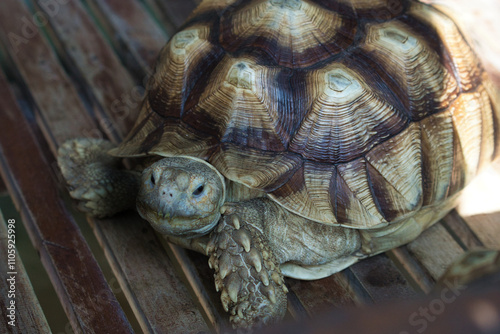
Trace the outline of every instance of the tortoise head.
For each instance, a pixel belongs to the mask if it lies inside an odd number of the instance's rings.
[[[181,237],[197,237],[209,233],[217,223],[221,215],[220,211],[225,199],[225,184],[223,176],[213,167],[203,160],[189,157],[168,157],[158,161],[143,171],[139,192],[136,203],[139,214],[151,224],[155,230],[163,234]]]

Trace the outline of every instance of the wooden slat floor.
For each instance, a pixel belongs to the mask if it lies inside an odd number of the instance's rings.
[[[118,143],[134,122],[145,84],[159,50],[196,5],[196,0],[1,0],[0,5],[0,32],[2,69],[0,73],[0,168],[3,180],[20,213],[75,332],[92,333],[132,333],[130,323],[113,294],[78,227],[62,200],[65,191],[55,163],[55,151],[65,140],[75,137],[105,137]],[[90,224],[142,330],[148,333],[178,333],[223,332],[229,330],[228,317],[222,309],[214,287],[213,276],[205,257],[170,244],[156,235],[151,228],[134,213],[127,213],[107,220],[88,219]],[[468,205],[461,206],[410,244],[363,261],[331,277],[310,282],[287,279],[290,292],[287,321],[307,319],[329,310],[417,298],[430,291],[438,278],[455,258],[467,250],[485,246],[500,249],[500,204],[493,203],[486,211],[476,212]],[[492,178],[500,178],[500,165],[496,166],[467,199],[499,197],[500,191],[490,184]],[[17,332],[6,326],[6,332]]]

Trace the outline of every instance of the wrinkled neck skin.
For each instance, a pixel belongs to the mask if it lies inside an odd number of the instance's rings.
[[[159,160],[143,171],[141,178],[140,188],[136,203],[139,214],[151,224],[154,229],[160,233],[168,236],[186,238],[196,238],[210,233],[221,217],[221,208],[225,200],[225,185],[224,178],[216,169],[206,162],[200,159],[189,157],[170,157]]]

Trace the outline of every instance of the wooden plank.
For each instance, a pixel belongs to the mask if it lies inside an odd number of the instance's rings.
[[[415,289],[427,293],[431,291],[434,284],[434,280],[428,274],[417,260],[411,256],[406,246],[403,246],[386,252],[387,255],[395,265],[395,266],[399,268],[405,273],[405,277]]]
[[[142,3],[135,0],[90,0],[88,2],[99,22],[105,29],[113,44],[114,48],[118,50],[119,54],[128,56],[124,59],[128,70],[135,74],[142,81],[144,88],[147,78],[144,73],[151,75],[159,51],[167,41],[169,37],[151,17]]]
[[[52,41],[56,46],[61,57],[67,61],[70,69],[79,69],[74,73],[77,77],[79,82],[86,83],[83,87],[96,102],[100,104],[101,108],[96,108],[95,111],[100,118],[101,126],[114,138],[123,137],[132,126],[136,119],[139,105],[142,99],[142,87],[135,84],[133,80],[102,35],[97,29],[95,23],[85,11],[79,0],[69,0],[59,7],[56,15],[49,15],[53,10],[48,10],[43,1],[36,1],[37,7],[40,12],[45,11],[52,28],[49,32],[58,36],[52,36]],[[108,121],[113,118],[113,122]]]
[[[224,310],[220,298],[220,294],[215,290],[214,271],[208,267],[208,258],[196,252],[184,249],[170,243],[164,238],[160,237],[165,248],[169,250],[181,270],[185,276],[187,281],[192,289],[196,299],[204,310],[206,317],[214,329],[219,333],[225,333],[232,328],[229,322],[228,314]]]
[[[4,311],[0,320],[0,331],[3,333],[26,333],[35,331],[39,333],[50,333],[50,329],[39,303],[20,257],[15,247],[16,241],[16,225],[23,223],[12,219],[5,220],[0,210],[0,272],[6,274],[0,283],[0,302]]]
[[[397,267],[386,255],[382,254],[361,261],[355,264],[341,272],[320,280],[313,281],[287,280],[290,289],[301,303],[305,311],[312,316],[331,307],[340,308],[382,302],[393,299],[402,299],[414,296],[418,293],[405,276],[407,272]]]
[[[209,330],[184,283],[177,275],[171,262],[165,254],[160,241],[149,225],[136,214],[127,212],[107,220],[99,221],[91,220],[92,225],[103,248],[120,282],[135,314],[139,319],[143,331],[147,333],[197,333]],[[113,249],[113,254],[109,253],[109,249]]]
[[[352,283],[351,283],[348,270],[347,270],[319,280],[307,281],[288,278],[286,280],[289,289],[301,303],[308,316],[313,317],[317,314],[335,308],[352,307],[358,305],[363,304]]]
[[[462,248],[467,250],[484,247],[484,245],[475,234],[467,223],[458,213],[455,209],[443,218],[442,224],[453,237]]]
[[[458,212],[484,246],[491,249],[500,249],[500,201],[498,200],[500,197],[500,158],[491,166],[483,171],[466,189],[463,194],[461,202],[457,209]]]
[[[189,15],[193,10],[202,0],[156,0],[156,4],[160,7],[168,21],[172,23],[175,28],[179,28],[184,22]]]
[[[0,36],[12,58],[15,65],[11,70],[18,70],[40,111],[37,115],[41,129],[51,146],[52,151],[56,151],[55,137],[61,140],[73,138],[75,131],[86,136],[102,136],[101,130],[97,129],[91,117],[86,113],[71,113],[74,124],[71,128],[66,126],[66,120],[60,116],[68,113],[67,106],[71,104],[75,109],[86,110],[78,95],[78,91],[72,86],[70,79],[58,64],[57,57],[34,22],[33,16],[20,1],[7,0],[0,2],[0,25],[1,29]],[[47,128],[49,124],[53,125],[51,129]]]
[[[481,241],[486,248],[493,249],[500,249],[500,213],[494,214],[483,214],[472,216],[466,217],[464,218],[468,223],[471,228]]]
[[[500,291],[498,287],[500,283],[500,272],[480,280],[475,282],[467,287],[448,287],[442,291],[419,299],[401,301],[359,309],[334,310],[321,315],[313,321],[304,321],[300,323],[289,323],[283,324],[263,330],[262,334],[294,334],[307,333],[311,334],[338,333],[367,333],[374,334],[397,333],[403,334],[414,333],[448,333],[459,334],[482,333],[500,333]]]
[[[434,280],[436,280],[441,276],[451,263],[464,253],[463,249],[453,238],[439,222],[422,233],[420,237],[409,243],[407,247],[409,251],[426,269]]]
[[[406,299],[417,296],[417,293],[404,275],[385,254],[380,254],[357,263],[350,267],[351,270],[363,286],[364,289],[369,295],[374,302],[378,303],[396,299]]]
[[[76,224],[64,207],[57,192],[57,185],[50,176],[52,171],[50,165],[41,154],[37,141],[16,102],[3,75],[0,75],[0,110],[2,110],[2,122],[0,122],[0,168],[4,181],[8,184],[10,192],[22,216],[33,243],[37,250],[75,331],[85,331],[92,329],[97,332],[122,333],[132,333],[132,330],[122,310],[112,292]]]
[[[137,255],[135,263],[130,261],[130,256],[123,252],[123,244],[116,239],[114,235],[127,235],[134,236],[137,232],[133,224],[121,225],[119,218],[115,224],[105,224],[98,221],[94,221],[94,230],[102,244],[106,246],[105,251],[112,267],[118,277],[125,276],[121,281],[122,288],[131,299],[129,300],[142,327],[146,331],[152,330],[159,332],[183,332],[182,323],[171,323],[158,321],[153,315],[158,314],[154,296],[158,295],[158,291],[177,292],[171,294],[179,299],[170,299],[168,304],[164,308],[164,314],[175,313],[181,303],[183,310],[187,307],[185,303],[189,303],[189,315],[193,315],[191,326],[203,331],[207,328],[202,316],[181,283],[176,279],[165,279],[154,285],[144,284],[144,276],[132,275],[128,266],[137,268],[148,267],[150,276],[165,275],[165,269],[168,278],[176,275],[171,265],[161,267],[162,271],[151,264],[156,262],[169,263],[168,257],[161,247],[152,249],[147,242],[134,248]],[[54,122],[52,118],[45,121],[48,138],[53,141],[54,149],[67,138],[57,132],[57,127],[63,127],[74,137],[88,136],[87,127],[81,128],[77,122],[73,121],[80,115],[86,115],[87,111],[82,104],[67,98],[74,89],[70,82],[64,85],[65,90],[52,92],[48,91],[48,95],[57,94],[61,108],[54,110],[51,105],[52,100],[44,101],[45,95],[38,94],[39,87],[36,83],[40,78],[36,76],[30,76],[29,74],[22,78],[26,81],[30,91],[38,105],[44,108],[42,113],[53,113],[59,123]],[[90,65],[85,61],[78,64],[85,64],[90,67],[81,69],[93,73],[97,76],[109,75],[105,78],[110,86],[114,85],[114,79],[121,76],[109,77],[114,74],[107,71],[96,74],[98,69],[106,66],[106,60],[112,59],[113,56],[105,54],[103,59],[97,59]],[[89,20],[73,18],[76,26],[71,26],[72,22],[64,21],[67,25],[68,33],[81,33],[80,40],[93,35],[82,29],[88,26],[80,24]],[[143,228],[152,231],[148,225],[141,220],[137,220],[137,224]],[[96,50],[95,55],[113,51],[107,47],[108,51]],[[49,16],[49,20],[64,13],[61,7],[57,15]],[[118,91],[115,87],[104,87],[112,91]],[[52,66],[62,72],[58,63]],[[80,55],[86,59],[91,58],[88,54]],[[90,127],[94,130],[98,128],[95,123]],[[23,62],[18,62],[17,66],[23,66]],[[82,10],[78,14],[87,15]],[[61,21],[57,20],[51,24],[56,24]],[[14,52],[13,59],[18,56]],[[29,17],[28,12],[23,15]],[[29,53],[29,47],[25,52]],[[71,4],[66,2],[65,6]],[[77,53],[72,55],[78,57]],[[34,80],[35,84],[30,83]]]
[[[142,0],[145,6],[155,19],[159,22],[162,27],[166,32],[168,36],[173,36],[177,30],[177,28],[162,11],[156,0]]]

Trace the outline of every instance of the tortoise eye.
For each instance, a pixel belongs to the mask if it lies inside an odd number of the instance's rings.
[[[204,185],[200,185],[199,187],[194,190],[193,195],[194,196],[196,197],[201,195],[203,193],[204,189]]]
[[[155,179],[153,174],[151,174],[150,180],[153,185],[155,185]]]

